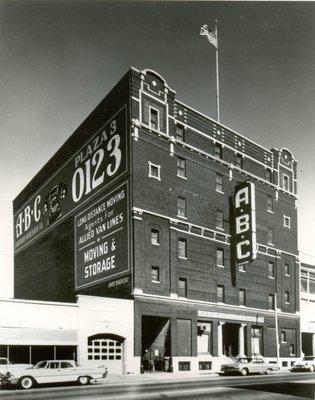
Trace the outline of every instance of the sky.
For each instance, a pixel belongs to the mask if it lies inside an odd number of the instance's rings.
[[[216,113],[215,94],[215,52],[204,37],[199,36],[200,27],[205,23],[213,28],[213,19],[218,18],[221,114],[222,123],[269,149],[273,147],[290,149],[298,162],[299,228],[299,245],[301,260],[315,264],[314,214],[315,176],[315,2],[249,2],[227,1],[161,2],[57,1],[0,1],[0,236],[0,297],[13,297],[13,220],[12,201],[17,195],[125,73],[131,65],[140,70],[147,68],[155,70],[165,78],[169,86],[176,91],[176,98],[215,119]]]

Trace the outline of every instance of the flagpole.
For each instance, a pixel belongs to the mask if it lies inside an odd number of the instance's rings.
[[[215,29],[216,45],[217,43],[216,50],[216,95],[217,115],[217,121],[220,122],[220,106],[219,87],[219,53],[218,55],[219,51],[218,33],[218,29],[217,24],[218,26],[218,21],[219,20],[215,19]]]

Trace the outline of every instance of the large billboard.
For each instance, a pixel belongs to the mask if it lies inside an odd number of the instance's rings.
[[[242,264],[255,260],[257,251],[256,246],[256,223],[255,200],[255,185],[251,182],[244,182],[236,185],[234,196],[234,242],[236,263]]]
[[[128,195],[128,184],[126,182],[96,201],[81,212],[75,216],[75,289],[79,289],[103,282],[125,274],[129,271],[129,218]]]
[[[107,186],[115,181],[127,171],[127,110],[125,105],[96,132],[87,132],[87,141],[67,160],[63,166],[56,171],[14,215],[14,248],[16,252],[24,248],[48,229],[59,222],[88,201]]]

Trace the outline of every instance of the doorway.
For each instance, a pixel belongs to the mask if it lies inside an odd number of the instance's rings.
[[[223,350],[223,354],[228,357],[236,357],[239,353],[238,338],[239,328],[239,324],[227,323],[226,322],[223,326],[222,330]]]

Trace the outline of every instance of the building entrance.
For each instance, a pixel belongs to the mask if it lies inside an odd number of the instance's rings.
[[[223,352],[224,355],[228,357],[234,357],[238,355],[239,353],[239,348],[238,344],[239,336],[239,324],[227,323],[225,323],[222,328]]]
[[[170,367],[171,346],[170,327],[170,320],[164,317],[142,316],[142,366],[144,371],[168,371]]]

